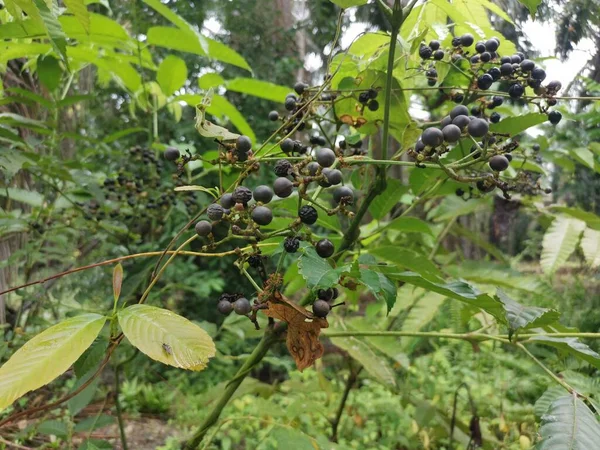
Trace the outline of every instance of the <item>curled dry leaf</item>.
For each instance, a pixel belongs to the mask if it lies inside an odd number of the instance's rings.
[[[288,324],[286,343],[289,351],[297,364],[297,368],[301,371],[310,366],[323,355],[324,349],[319,339],[321,329],[329,326],[326,319],[315,317],[312,313],[281,296],[277,292],[275,296],[267,301],[268,308],[263,311],[269,317],[284,321]]]

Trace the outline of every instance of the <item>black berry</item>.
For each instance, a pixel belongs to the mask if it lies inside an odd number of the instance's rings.
[[[164,157],[169,161],[174,161],[180,158],[180,153],[178,149],[174,147],[167,147],[164,152]]]
[[[250,151],[252,147],[252,143],[249,137],[244,135],[242,135],[237,138],[236,143],[236,150],[241,153],[246,153]]]
[[[324,168],[322,172],[327,182],[330,186],[339,184],[341,183],[343,178],[341,170],[335,169]]]
[[[272,121],[277,121],[279,118],[279,114],[278,112],[273,110],[274,111],[269,112],[268,117],[269,120]]]
[[[249,300],[243,297],[242,297],[238,299],[233,303],[233,309],[237,315],[246,315],[250,313],[252,309],[251,305]]]
[[[293,183],[288,179],[283,177],[279,177],[274,181],[273,188],[274,192],[278,197],[283,198],[289,197],[293,191]]]
[[[301,221],[306,224],[311,225],[316,222],[318,218],[318,214],[315,208],[309,205],[303,205],[300,209],[298,214]]]
[[[523,86],[519,83],[515,83],[509,87],[508,92],[511,98],[519,98],[523,95],[525,90]]]
[[[277,162],[274,167],[274,171],[277,176],[281,177],[285,177],[289,175],[292,169],[292,164],[287,160],[283,159],[278,161]]]
[[[333,255],[335,249],[334,246],[330,240],[326,239],[322,239],[316,243],[316,251],[319,256],[323,258],[327,258]]]
[[[273,216],[272,211],[268,208],[264,206],[256,206],[252,212],[251,216],[253,221],[259,225],[267,225],[272,222]]]
[[[287,154],[291,153],[294,151],[295,147],[295,143],[292,139],[288,138],[286,138],[280,143],[280,147],[283,152]]]
[[[294,90],[298,95],[302,95],[307,87],[308,87],[308,85],[302,82],[297,82],[294,86]]]
[[[286,252],[290,253],[294,253],[298,250],[300,243],[299,239],[295,237],[288,237],[283,241],[283,246]]]
[[[333,194],[334,202],[339,203],[343,200],[347,203],[352,203],[354,198],[354,195],[353,190],[346,186],[340,186],[334,190]]]
[[[489,130],[488,122],[482,119],[475,118],[468,124],[468,131],[471,136],[476,137],[482,137],[487,134]]]
[[[461,129],[457,126],[453,124],[450,124],[443,128],[442,132],[444,136],[444,140],[447,142],[452,143],[456,142],[460,139],[461,135]]]
[[[320,166],[324,167],[328,167],[334,164],[336,158],[335,154],[332,149],[326,148],[322,148],[317,150],[315,155],[316,159]]]
[[[210,220],[217,221],[221,220],[224,214],[224,211],[223,207],[219,204],[212,204],[208,206],[207,210],[207,214]]]
[[[490,116],[490,121],[493,123],[497,123],[500,121],[501,117],[499,113],[495,112],[493,112]]]
[[[463,47],[467,47],[471,46],[474,42],[474,39],[473,35],[469,34],[466,34],[460,37],[460,43]]]
[[[426,46],[421,46],[419,50],[419,56],[423,59],[429,59],[432,55],[433,51],[430,47]]]
[[[225,299],[223,299],[219,301],[217,306],[218,312],[224,315],[228,315],[233,311],[234,307],[231,302]]]
[[[273,197],[274,194],[272,189],[268,186],[264,185],[260,185],[254,189],[253,196],[254,200],[258,202],[262,202],[264,204],[269,203]]]
[[[562,118],[562,114],[558,111],[551,111],[548,115],[548,119],[551,123],[555,125],[559,123],[560,122]]]
[[[328,302],[324,300],[319,299],[314,302],[312,307],[314,315],[317,317],[324,318],[328,315],[331,309],[331,307]]]
[[[491,75],[490,75],[486,73],[480,76],[477,81],[477,87],[480,89],[485,90],[489,89],[492,85],[494,81]]]
[[[252,198],[252,192],[246,187],[242,186],[238,186],[234,191],[232,195],[232,199],[237,203],[242,203],[240,204],[246,205]]]
[[[211,233],[212,229],[212,227],[211,223],[205,220],[200,220],[202,221],[197,222],[195,226],[195,231],[199,236],[203,237],[207,236]]]
[[[379,108],[379,102],[376,100],[370,100],[367,106],[370,111],[377,111]]]
[[[509,162],[507,158],[503,155],[494,155],[489,161],[489,165],[491,169],[498,172],[506,170],[509,166]]]
[[[233,195],[229,193],[226,193],[221,197],[220,202],[221,206],[226,209],[229,209],[235,206],[235,200],[233,199]]]
[[[431,147],[437,147],[443,143],[444,136],[441,130],[434,127],[425,129],[421,136],[421,139],[424,144]]]

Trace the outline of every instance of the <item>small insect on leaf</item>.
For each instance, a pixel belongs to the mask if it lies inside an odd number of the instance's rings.
[[[162,343],[162,346],[165,353],[169,355],[172,355],[172,349],[168,344],[164,343]]]
[[[113,271],[113,287],[114,301],[116,302],[120,296],[123,279],[123,267],[119,262],[115,267]]]

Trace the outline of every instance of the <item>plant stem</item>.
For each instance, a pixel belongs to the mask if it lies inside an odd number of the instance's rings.
[[[394,58],[399,28],[392,23],[387,69],[385,92],[384,115],[382,138],[382,155],[384,159],[389,159],[389,128],[391,104],[391,86],[393,79],[393,74]],[[394,3],[399,3],[398,0]]]
[[[338,442],[338,429],[341,418],[350,392],[357,379],[357,373],[350,366],[350,370],[343,394],[334,419],[332,422],[332,431],[331,442]]]
[[[570,393],[576,393],[575,389],[555,374],[544,364],[527,349],[524,345],[520,343],[514,344],[520,349],[528,356],[545,372],[555,381],[564,388]]]
[[[119,397],[119,389],[120,383],[119,378],[119,374],[120,364],[116,364],[114,369],[115,375],[115,405],[120,435],[123,450],[128,450],[122,414]]]
[[[252,353],[240,368],[233,379],[227,385],[223,393],[214,407],[190,439],[185,444],[183,448],[187,450],[196,449],[207,432],[218,420],[223,410],[237,389],[252,369],[259,364],[268,351],[272,343],[277,339],[278,335],[273,329],[267,329],[258,345],[255,348]]]

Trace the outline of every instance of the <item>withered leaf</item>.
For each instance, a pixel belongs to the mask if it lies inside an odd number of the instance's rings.
[[[268,308],[262,311],[268,316],[286,322],[288,326],[286,342],[289,351],[296,363],[298,369],[301,371],[310,366],[323,355],[324,351],[323,346],[319,340],[320,330],[329,326],[327,320],[323,318],[314,317],[312,313],[279,295],[277,295],[267,302]]]

